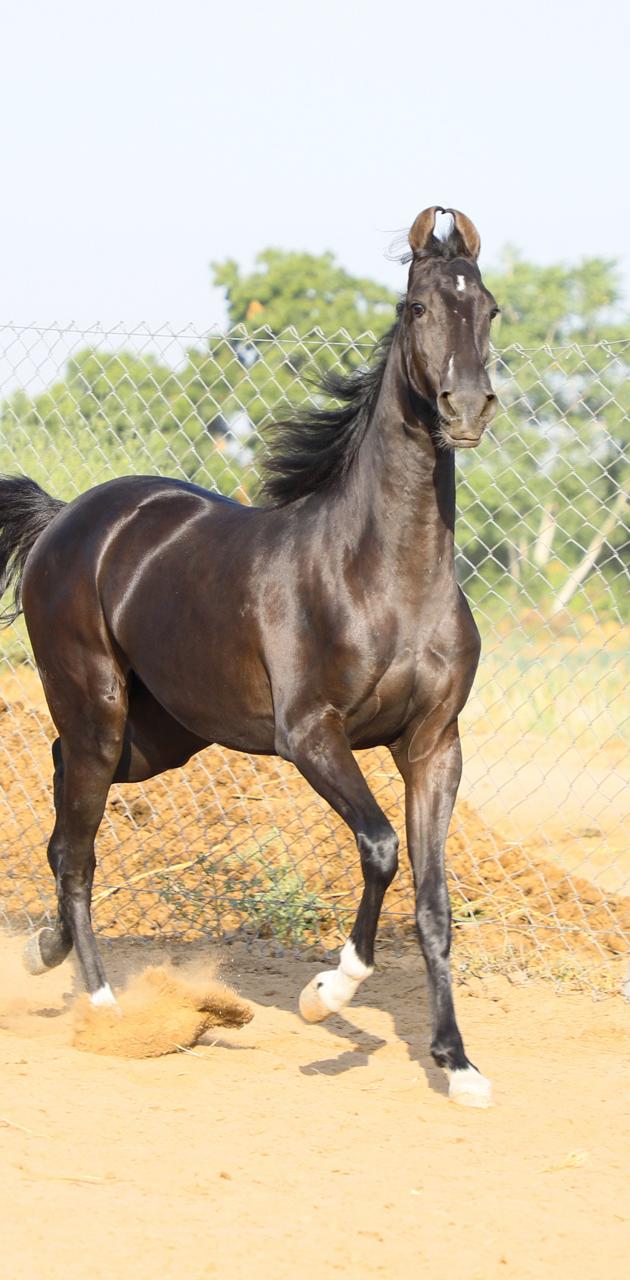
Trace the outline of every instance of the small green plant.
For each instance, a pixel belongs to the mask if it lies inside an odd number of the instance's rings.
[[[284,943],[302,944],[318,936],[322,923],[330,921],[330,905],[307,887],[304,877],[289,861],[284,850],[271,847],[282,837],[277,828],[273,828],[265,839],[216,859],[212,849],[194,860],[176,874],[166,868],[156,876],[161,900],[179,911],[192,908],[202,916],[207,914],[209,902],[214,902],[219,919],[225,916],[254,928],[259,936],[275,938]],[[190,887],[186,882],[193,869],[201,866],[213,881],[212,888]]]
[[[303,876],[288,860],[284,851],[277,853],[270,848],[280,835],[276,828],[257,848],[230,854],[223,864],[225,901],[232,911],[244,917],[261,936],[275,937],[284,942],[302,943],[318,934],[323,915],[329,915],[329,907],[323,899],[308,889]]]

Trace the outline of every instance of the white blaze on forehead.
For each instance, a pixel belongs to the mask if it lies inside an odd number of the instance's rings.
[[[466,282],[464,276],[458,273],[457,278],[457,283],[456,285],[457,291],[463,293],[466,289]]]
[[[451,353],[448,364],[447,373],[447,377],[451,377],[453,373],[454,361],[454,357]]]

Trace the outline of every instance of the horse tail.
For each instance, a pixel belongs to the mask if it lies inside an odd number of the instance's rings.
[[[0,612],[0,625],[7,625],[14,621],[21,611],[21,587],[27,557],[38,539],[54,518],[67,505],[62,501],[51,497],[33,480],[25,476],[6,476],[0,476],[0,599],[8,588],[13,587],[13,603]]]

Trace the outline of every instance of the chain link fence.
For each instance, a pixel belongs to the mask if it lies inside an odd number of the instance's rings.
[[[503,408],[479,449],[458,455],[457,570],[482,632],[483,652],[476,684],[462,719],[464,778],[447,845],[455,929],[455,967],[489,965],[524,973],[532,970],[598,990],[618,989],[630,944],[630,768],[624,736],[628,714],[628,423],[630,415],[630,341],[529,350],[513,347],[495,352],[493,378]],[[137,328],[0,327],[0,472],[24,472],[66,500],[101,480],[133,472],[181,476],[247,502],[255,499],[266,422],[316,394],[317,375],[332,368],[349,370],[369,361],[373,335],[226,332]],[[298,945],[336,945],[351,924],[361,882],[358,860],[350,833],[289,765],[210,747],[182,770],[134,787],[113,787],[99,839],[94,911],[98,929],[108,934],[197,936],[243,930]],[[44,854],[52,820],[50,745],[53,734],[21,620],[0,637],[0,919],[7,927],[34,927],[53,910],[53,885]],[[360,753],[360,762],[380,803],[403,835],[402,787],[387,750]],[[414,921],[411,883],[405,860],[386,900],[383,928],[404,933]]]

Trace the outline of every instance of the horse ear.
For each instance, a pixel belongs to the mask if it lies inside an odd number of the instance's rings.
[[[450,208],[444,211],[452,215],[454,222],[454,229],[458,236],[461,245],[462,255],[476,261],[479,255],[481,243],[479,233],[471,220],[458,210]]]
[[[445,211],[439,206],[432,206],[422,211],[416,218],[409,232],[409,243],[414,255],[426,255],[431,252],[436,215]]]

